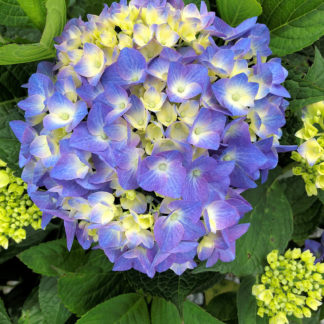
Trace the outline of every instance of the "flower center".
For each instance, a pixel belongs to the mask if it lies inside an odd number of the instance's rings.
[[[170,219],[171,221],[175,221],[179,218],[179,214],[175,212],[175,214],[174,212],[171,216],[170,214]]]
[[[200,127],[196,127],[194,131],[194,132],[196,135],[200,135],[202,133],[202,129]]]
[[[61,113],[60,116],[61,119],[64,120],[68,120],[70,117],[71,116],[67,113]]]
[[[201,171],[199,169],[195,169],[192,171],[192,175],[195,177],[199,177],[201,175]]]
[[[167,164],[163,162],[164,163],[160,163],[158,169],[161,171],[166,171],[167,167]]]
[[[179,93],[183,93],[185,89],[183,86],[179,86],[177,90],[178,90]]]
[[[239,93],[235,93],[233,94],[232,95],[232,100],[236,102],[240,100],[240,94]]]
[[[103,135],[102,133],[100,137],[102,138],[100,139],[107,140],[108,138],[108,136],[107,135],[103,133]]]

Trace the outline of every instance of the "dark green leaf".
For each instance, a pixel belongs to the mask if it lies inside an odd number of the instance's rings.
[[[104,7],[104,4],[110,5],[110,4],[115,1],[111,0],[106,1],[104,0],[94,0],[90,1],[86,0],[72,0],[68,1],[70,2],[68,9],[68,16],[71,18],[77,18],[80,16],[84,18],[86,18],[87,13],[88,14],[92,14],[96,15],[100,14]]]
[[[65,306],[72,312],[81,315],[85,313],[93,307],[109,298],[113,297],[122,293],[131,291],[123,279],[122,273],[111,271],[112,265],[101,250],[91,251],[88,261],[74,273],[69,273],[61,277],[58,282],[58,292],[61,299]]]
[[[57,285],[57,278],[49,277],[42,277],[39,287],[39,301],[41,310],[48,324],[64,324],[71,314],[64,306],[58,296]]]
[[[320,218],[320,210],[322,205],[316,196],[308,197],[305,188],[305,184],[302,177],[293,176],[295,177],[290,177],[280,180],[280,184],[285,193],[287,198],[290,203],[293,212],[294,226],[293,225],[294,231],[292,237],[295,241],[301,240],[305,240],[309,235],[313,233],[317,226]]]
[[[22,252],[19,256],[20,260],[35,272],[43,275],[50,276],[56,276],[62,273],[72,272],[81,266],[87,261],[87,257],[84,250],[80,246],[75,244],[70,253],[66,246],[66,241],[62,239],[62,240],[51,241],[34,246]]]
[[[44,28],[46,19],[46,11],[45,4],[46,0],[18,0],[19,5],[34,24],[36,26],[41,30]]]
[[[208,304],[206,308],[207,311],[212,315],[220,320],[225,321],[233,321],[237,319],[236,293],[234,292],[226,292],[228,293],[221,294],[214,297]]]
[[[324,5],[323,0],[263,0],[262,3],[263,12],[260,18],[260,22],[265,23],[271,31],[271,37],[270,46],[274,56],[284,56],[288,54],[296,52],[312,44],[321,37],[324,33],[323,17],[324,13]]]
[[[41,39],[39,43],[31,44],[9,44],[0,47],[0,65],[4,65],[37,61],[47,59],[55,56],[54,37],[60,35],[65,24],[66,16],[66,9],[65,0],[47,0],[46,3],[47,14],[45,27]]]
[[[324,100],[324,60],[321,54],[317,48],[315,50],[315,56],[314,63],[308,71],[305,77],[301,76],[300,74],[296,74],[292,71],[289,75],[289,79],[285,83],[286,88],[291,93],[290,109],[293,111],[299,110],[303,107],[309,104]]]
[[[218,324],[224,324],[224,323],[220,321],[205,311],[204,309],[193,303],[188,301],[185,301],[183,306],[183,310],[184,324],[195,324],[199,323]]]
[[[246,19],[251,17],[258,16],[262,13],[262,8],[260,4],[255,0],[244,0],[246,1],[238,0],[216,0],[217,8],[220,14],[220,17],[227,22],[230,26],[236,26]]]
[[[18,159],[20,147],[20,144],[11,130],[9,126],[9,121],[23,118],[23,114],[18,108],[16,104],[26,96],[26,90],[21,88],[22,84],[27,82],[30,75],[35,69],[35,64],[28,64],[21,66],[0,66],[0,159],[4,160],[12,170],[16,171],[16,175],[20,175],[20,170],[18,166]]]
[[[26,239],[19,243],[20,244],[13,242],[15,241],[11,241],[9,245],[9,248],[5,250],[0,248],[0,264],[1,264],[14,257],[23,251],[29,248],[34,245],[36,245],[40,243],[46,239],[56,228],[58,227],[52,224],[49,224],[46,228],[45,230],[40,229],[36,231],[33,228],[29,227],[26,230]]]
[[[254,324],[267,324],[268,322],[267,318],[262,318],[257,315],[257,309],[256,298],[252,294],[252,287],[255,282],[255,277],[249,276],[244,278],[241,282],[239,290],[237,296],[238,319],[240,324],[247,324],[245,323]]]
[[[25,302],[23,307],[21,316],[18,321],[18,324],[36,324],[45,323],[45,319],[43,314],[42,313],[39,305],[38,294],[38,286],[37,288],[35,287],[31,294],[28,297]]]
[[[236,258],[232,263],[217,262],[212,268],[206,268],[201,266],[193,271],[197,273],[207,271],[219,271],[223,273],[231,272],[238,276],[241,276],[263,272],[263,262],[266,256],[271,250],[276,249],[283,251],[287,245],[292,235],[293,227],[292,211],[289,203],[276,179],[281,172],[280,168],[270,173],[270,179],[264,184],[260,185],[255,189],[250,189],[244,193],[244,197],[252,204],[253,210],[243,218],[242,222],[251,224],[247,233],[237,241]]]
[[[223,278],[224,277],[216,273],[212,274],[208,273],[203,273],[198,275],[194,274],[190,271],[186,271],[180,277],[170,270],[162,273],[156,273],[152,279],[137,271],[131,270],[130,271],[124,272],[124,274],[131,286],[138,291],[142,291],[149,295],[162,297],[173,302],[177,306],[179,310],[182,309],[182,305],[185,298],[191,293],[199,291],[201,292],[210,287]]]
[[[24,27],[31,26],[31,21],[20,6],[17,0],[1,0],[0,3],[0,23],[1,25],[12,26]]]
[[[92,309],[80,319],[77,323],[80,324],[146,324],[150,324],[148,309],[144,298],[139,295],[135,294],[124,294],[111,299],[103,303],[98,305]]]
[[[180,315],[175,305],[172,303],[162,298],[158,297],[154,297],[153,300],[151,308],[151,323],[154,324],[164,324],[168,323],[177,324],[181,324],[181,320]]]
[[[7,313],[4,305],[2,300],[0,298],[0,324],[11,324],[10,318],[9,317]]]

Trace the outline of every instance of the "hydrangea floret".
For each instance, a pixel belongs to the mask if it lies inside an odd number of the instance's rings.
[[[256,283],[252,288],[252,294],[256,297],[257,301],[258,310],[257,314],[261,317],[268,316],[270,324],[284,324],[289,323],[287,316],[293,316],[297,318],[308,318],[312,316],[312,311],[317,311],[322,302],[324,282],[323,274],[324,272],[324,263],[315,263],[315,257],[308,249],[303,252],[298,248],[287,250],[283,256],[279,254],[278,250],[274,250],[267,255],[267,259],[268,265],[264,268],[265,272],[261,275],[260,282]]]
[[[12,170],[6,166],[6,163],[0,160],[0,246],[7,249],[9,245],[9,239],[13,239],[17,243],[19,243],[26,238],[26,232],[25,228],[29,226],[36,230],[41,228],[41,219],[42,213],[39,209],[30,199],[27,193],[27,184],[23,182],[23,180],[15,176]]]
[[[293,174],[302,176],[305,182],[305,188],[308,196],[317,195],[318,189],[323,190],[324,188],[324,109],[324,101],[323,101],[306,106],[303,110],[302,119],[303,123],[303,127],[295,134],[302,142],[297,151],[292,152],[292,159],[299,163],[293,169]]]
[[[73,18],[68,22],[62,35],[56,39],[57,64],[41,62],[26,86],[29,97],[18,104],[25,113],[25,121],[13,121],[10,125],[21,143],[20,166],[24,168],[22,177],[28,184],[29,195],[43,212],[43,226],[53,217],[63,218],[70,249],[75,235],[84,250],[94,246],[105,252],[117,272],[133,268],[150,276],[171,269],[178,274],[195,267],[197,259],[206,260],[208,268],[218,261],[229,262],[235,259],[235,241],[248,230],[249,224],[239,224],[240,219],[252,208],[240,195],[244,190],[256,187],[255,179],[267,179],[268,171],[277,165],[279,151],[290,149],[279,145],[280,129],[284,124],[288,93],[281,84],[288,75],[278,58],[266,59],[271,53],[269,46],[269,31],[265,25],[256,23],[256,18],[250,18],[233,29],[209,10],[203,1],[199,10],[194,3],[186,5],[180,0],[166,1],[131,0],[129,4],[125,1],[106,6],[99,16],[88,15],[88,22]]]

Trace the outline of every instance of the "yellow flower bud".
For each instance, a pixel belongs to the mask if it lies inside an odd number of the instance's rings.
[[[314,298],[310,297],[306,298],[306,305],[312,309],[312,310],[316,311],[318,308],[322,303]]]
[[[267,260],[270,265],[275,262],[277,261],[278,257],[278,250],[274,250],[267,255]]]

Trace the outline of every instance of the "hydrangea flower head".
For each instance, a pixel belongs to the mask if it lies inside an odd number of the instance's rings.
[[[296,151],[292,152],[292,159],[296,161],[299,164],[293,168],[293,173],[296,175],[301,175],[305,182],[305,188],[308,196],[317,195],[318,189],[324,189],[324,138],[321,131],[324,129],[324,102],[322,101],[308,106],[303,109],[302,122],[303,120],[303,128],[298,131],[295,135],[301,140],[301,144]]]
[[[26,238],[26,232],[25,227],[32,226],[34,230],[41,228],[41,219],[42,213],[34,203],[30,199],[26,191],[27,189],[27,184],[23,182],[23,180],[15,176],[12,171],[8,168],[4,162],[0,160],[0,246],[7,249],[9,245],[9,239],[13,239],[17,243],[19,243]]]
[[[27,85],[29,97],[18,104],[25,112],[26,121],[13,121],[10,125],[21,143],[20,166],[24,168],[22,177],[29,185],[29,194],[43,213],[43,226],[54,216],[63,219],[67,235],[67,244],[70,249],[75,236],[85,250],[95,245],[104,251],[116,270],[121,271],[133,268],[153,277],[155,273],[171,269],[178,274],[195,267],[197,259],[207,260],[207,266],[211,266],[219,260],[229,262],[235,259],[235,241],[248,230],[249,224],[239,224],[240,219],[252,208],[239,194],[243,191],[256,186],[255,181],[261,176],[264,181],[269,170],[276,166],[278,159],[277,151],[287,103],[284,98],[290,96],[281,85],[287,74],[279,59],[266,60],[270,54],[268,29],[252,18],[233,29],[207,10],[203,1],[199,10],[194,4],[184,5],[182,1],[157,1],[131,0],[128,6],[125,0],[105,7],[99,16],[89,15],[87,23],[79,19],[70,19],[61,36],[56,39],[57,64],[41,63]]]
[[[322,296],[324,295],[323,286],[324,281],[323,277],[324,269],[324,263],[315,263],[315,257],[308,249],[303,252],[298,248],[287,250],[283,256],[279,255],[278,250],[274,250],[268,254],[267,259],[268,264],[265,268],[265,272],[261,275],[260,282],[256,284],[252,287],[252,294],[257,298],[258,312],[259,317],[269,316],[269,324],[285,323],[289,323],[287,316],[293,316],[297,318],[308,318],[312,316],[312,311],[316,311],[321,304]]]

